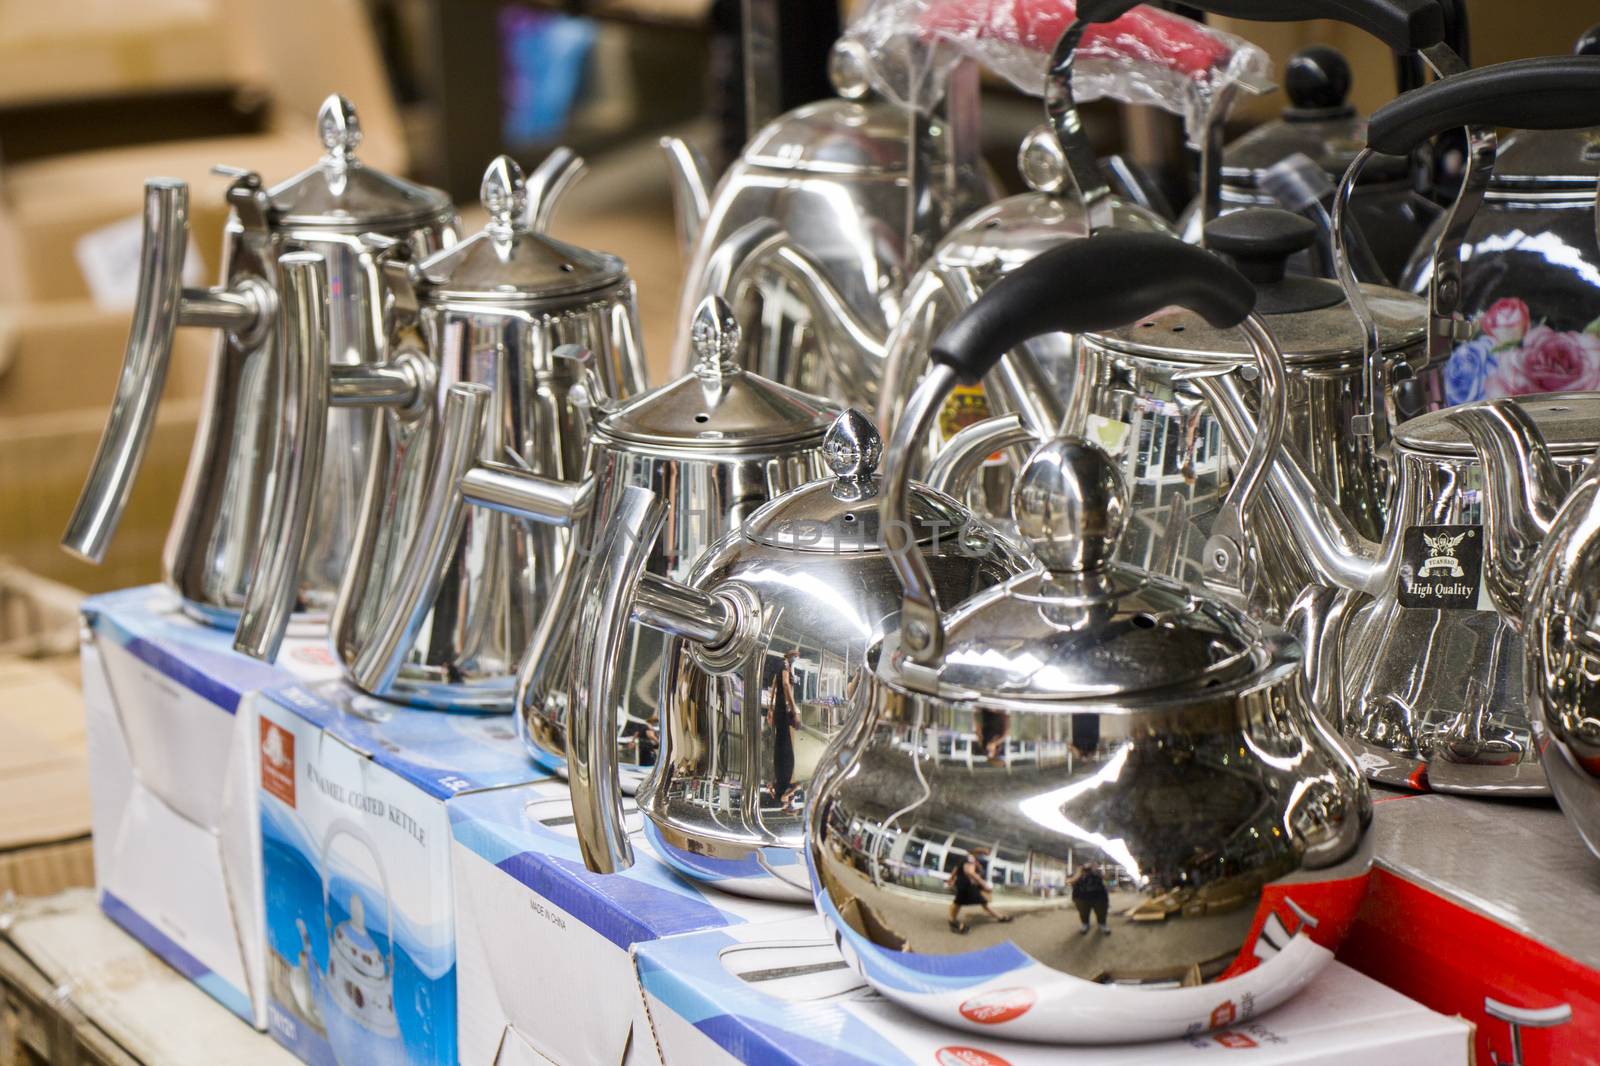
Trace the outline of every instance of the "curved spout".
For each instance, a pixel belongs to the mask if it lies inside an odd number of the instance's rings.
[[[680,137],[662,137],[659,144],[667,160],[675,214],[681,249],[685,257],[692,257],[710,210],[712,180],[709,165],[702,154]]]
[[[1311,477],[1291,446],[1286,444],[1278,451],[1268,474],[1267,489],[1279,505],[1317,575],[1327,585],[1375,594],[1391,585],[1398,572],[1400,538],[1392,537],[1381,546],[1365,538],[1357,531],[1326,490]],[[1201,391],[1226,434],[1230,447],[1238,454],[1247,455],[1261,430],[1240,388],[1238,371],[1226,374],[1195,376],[1191,382]]]
[[[736,271],[733,279],[734,291],[758,268],[768,267],[799,291],[812,315],[812,322],[824,347],[840,363],[848,363],[855,353],[863,353],[880,366],[887,356],[887,339],[859,316],[830,280],[821,265],[808,253],[795,244],[788,233],[781,230],[760,244]]]
[[[1482,465],[1486,548],[1484,577],[1491,599],[1503,615],[1514,618],[1522,611],[1526,580],[1541,545],[1545,542],[1567,493],[1567,480],[1555,465],[1537,425],[1513,399],[1498,399],[1460,406],[1445,416],[1470,437]]]

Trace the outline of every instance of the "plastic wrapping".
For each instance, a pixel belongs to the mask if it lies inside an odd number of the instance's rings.
[[[1075,0],[873,0],[844,34],[865,48],[874,89],[900,105],[928,111],[942,97],[951,71],[963,59],[973,59],[1031,95],[1043,96],[1053,48],[1076,16]],[[1226,101],[1230,86],[1261,92],[1270,86],[1270,60],[1263,50],[1236,36],[1164,11],[1140,5],[1112,22],[1091,26],[1076,51],[1072,90],[1078,102],[1107,97],[1129,103],[1156,106],[1183,117],[1190,140],[1200,144],[1214,108]]]

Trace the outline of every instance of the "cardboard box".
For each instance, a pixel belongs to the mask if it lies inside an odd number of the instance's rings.
[[[340,682],[278,690],[260,700],[260,724],[252,748],[260,767],[260,824],[265,890],[269,1030],[277,1041],[312,1066],[387,1064],[455,1066],[457,1044],[457,954],[450,822],[478,790],[493,790],[543,777],[518,741],[512,716],[413,710],[359,694]],[[500,914],[501,925],[514,926],[523,911]]]
[[[71,886],[90,885],[94,876],[89,842],[90,822],[89,781],[85,746],[83,701],[79,691],[45,666],[19,659],[0,660],[0,732],[7,740],[0,748],[0,894],[48,895]]]
[[[641,1028],[629,951],[633,945],[692,932],[810,914],[810,905],[753,900],[720,893],[682,879],[655,856],[642,832],[642,816],[628,803],[627,816],[636,864],[614,875],[596,875],[585,869],[574,830],[570,792],[564,781],[555,780],[465,797],[452,804],[457,911],[460,1062],[468,1066],[525,1062],[527,1050],[567,1066],[618,1066],[623,1063],[656,1063],[653,1043]],[[696,1060],[668,1059],[673,1066]]]
[[[102,908],[113,920],[247,1022],[262,1027],[266,1022],[260,863],[256,793],[256,692],[303,678],[328,678],[338,673],[323,639],[287,639],[276,667],[232,652],[232,633],[202,625],[182,614],[175,594],[158,585],[92,597],[83,604],[87,628],[82,648],[96,884]]]
[[[849,967],[821,919],[815,917],[717,930],[637,945],[633,955],[644,1008],[663,1062],[706,1066],[1024,1066],[1144,1066],[1220,1058],[1226,1062],[1391,1066],[1468,1064],[1470,1025],[1434,1012],[1334,962],[1299,997],[1245,1025],[1195,1037],[1141,1045],[1072,1048],[1005,1042],[943,1028],[882,999]]]
[[[1477,1028],[1477,1063],[1595,1063],[1600,1045],[1600,860],[1592,856],[1558,810],[1545,804],[1499,803],[1449,796],[1384,794],[1376,805],[1377,868],[1367,901],[1340,953],[1341,960],[1435,1010],[1468,1018]]]

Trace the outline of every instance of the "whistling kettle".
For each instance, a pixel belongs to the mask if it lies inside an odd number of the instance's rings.
[[[1453,352],[1445,401],[1451,403],[1537,392],[1600,388],[1600,348],[1583,340],[1600,330],[1600,242],[1595,237],[1596,184],[1600,174],[1600,128],[1518,130],[1500,143],[1479,207],[1461,232],[1462,254],[1468,265],[1461,280],[1460,315],[1471,327]],[[1407,268],[1402,283],[1418,293],[1430,290],[1434,262],[1429,250],[1441,237],[1442,221],[1436,224]],[[1594,28],[1577,43],[1578,55],[1600,54],[1600,27]]]
[[[581,161],[562,148],[535,175],[533,203],[527,181],[510,157],[499,157],[486,170],[481,195],[490,220],[483,231],[418,262],[400,245],[384,253],[389,347],[395,355],[375,388],[366,388],[370,403],[385,406],[332,630],[332,645],[348,671],[373,633],[383,597],[399,584],[424,485],[439,456],[438,427],[446,386],[477,381],[493,388],[487,455],[505,458],[531,473],[575,485],[584,477],[590,413],[571,398],[581,379],[607,396],[631,397],[645,385],[633,284],[621,259],[555,241],[543,234],[558,197],[582,168]],[[516,666],[566,564],[569,535],[563,527],[527,523],[493,510],[465,511],[433,599],[422,607],[414,638],[380,695],[423,706],[510,711],[514,700]],[[300,400],[310,413],[299,424],[315,436],[328,404],[354,387],[341,367]],[[274,611],[247,611],[237,638],[240,649],[274,652],[281,625],[257,646],[256,620],[284,614],[281,600]],[[566,357],[562,347],[576,344],[592,355],[586,362]],[[322,450],[308,440],[298,453],[313,457]],[[268,520],[294,524],[295,518],[269,513]],[[304,484],[316,484],[314,468],[300,476]]]
[[[407,650],[416,644],[458,545],[468,504],[539,522],[572,526],[568,565],[561,569],[518,668],[516,695],[520,733],[537,763],[565,773],[569,710],[567,696],[575,646],[583,639],[577,608],[602,560],[596,549],[628,486],[641,485],[667,498],[672,522],[649,553],[649,572],[682,581],[708,546],[772,498],[823,474],[822,441],[838,412],[826,401],[767,381],[739,366],[740,330],[730,307],[717,296],[706,300],[693,330],[699,361],[690,374],[622,403],[611,399],[590,367],[579,378],[590,424],[582,481],[557,481],[481,455],[494,398],[484,385],[460,382],[447,389],[440,445],[429,485],[425,487],[405,561],[349,671],[357,686],[371,692],[387,692]],[[655,629],[629,624],[612,668],[618,671],[626,788],[654,761],[658,681],[667,637]],[[582,350],[571,349],[565,357],[588,362]]]
[[[1351,84],[1350,66],[1343,55],[1331,46],[1317,45],[1297,51],[1285,65],[1284,87],[1289,103],[1277,120],[1264,123],[1225,147],[1221,154],[1218,211],[1223,214],[1251,207],[1283,207],[1317,223],[1317,239],[1312,247],[1290,258],[1292,273],[1335,278],[1331,230],[1331,201],[1336,185],[1366,140],[1365,121],[1347,99]],[[1358,255],[1370,253],[1370,263],[1356,263],[1361,280],[1375,282],[1398,279],[1441,209],[1414,187],[1408,158],[1381,155],[1369,162],[1351,200],[1351,218],[1363,240],[1351,249]],[[1177,227],[1186,240],[1202,244],[1203,204],[1198,200],[1187,209]]]
[[[807,899],[810,887],[800,863],[804,805],[812,771],[824,746],[851,718],[856,677],[868,646],[881,636],[901,603],[878,513],[880,437],[865,415],[852,409],[839,416],[823,443],[833,475],[802,486],[766,504],[707,549],[682,583],[642,571],[664,521],[661,500],[644,488],[630,489],[603,539],[581,606],[571,706],[581,712],[586,737],[569,745],[595,764],[570,771],[580,841],[592,869],[606,873],[632,864],[616,775],[600,771],[601,749],[617,735],[616,709],[622,702],[614,663],[623,650],[623,624],[632,621],[671,634],[660,686],[659,759],[636,793],[655,852],[685,875],[746,896]],[[1024,560],[939,488],[913,486],[908,530],[944,595],[958,601],[1025,569]],[[971,433],[941,457],[941,477],[967,476],[997,447],[1025,439],[1013,415]]]
[[[225,236],[221,287],[186,291],[180,281],[188,234],[187,185],[166,178],[148,181],[137,302],[119,383],[99,449],[63,539],[64,548],[97,562],[109,546],[152,432],[176,327],[195,326],[220,329],[204,411],[164,559],[166,576],[191,616],[233,629],[256,577],[258,547],[273,553],[288,539],[263,539],[269,493],[295,460],[285,439],[286,389],[304,367],[377,367],[389,358],[380,328],[379,264],[361,234],[379,232],[426,254],[454,242],[457,217],[446,194],[368,168],[353,155],[362,135],[354,109],[342,96],[329,96],[317,119],[326,155],[309,170],[268,189],[258,174],[228,167],[230,216]],[[326,618],[349,557],[376,414],[358,407],[327,414],[327,461],[308,492],[311,503],[303,534],[306,545],[294,573],[272,575],[276,586],[288,585],[292,607],[309,619]]]
[[[995,196],[978,155],[976,122],[978,89],[975,67],[964,63],[949,81],[941,114],[927,114],[868,99],[867,58],[857,41],[836,43],[828,68],[839,96],[793,110],[761,128],[713,190],[705,161],[680,138],[662,141],[671,168],[680,232],[688,259],[673,366],[684,372],[691,363],[690,326],[703,298],[724,292],[730,270],[745,269],[768,306],[758,333],[751,322],[744,366],[772,380],[818,394],[875,401],[881,364],[857,343],[864,333],[881,338],[898,317],[905,280],[949,226]],[[763,262],[760,253],[737,238],[749,223],[765,218],[791,234],[787,255],[780,262]],[[798,307],[784,296],[790,289],[814,290]]]
[[[322,869],[323,907],[328,933],[328,960],[326,974],[318,971],[314,954],[307,959],[317,1008],[336,1062],[343,1066],[400,1066],[407,1061],[394,1003],[395,957],[393,915],[387,879],[374,844],[362,829],[351,823],[339,821],[331,827],[323,843]],[[359,887],[351,890],[347,919],[336,923],[330,901],[330,859],[333,843],[342,836],[358,842],[370,853],[378,871],[385,908],[384,943],[380,945],[365,924],[365,906]]]
[[[1295,640],[1224,604],[1110,559],[1127,516],[1120,475],[1103,451],[1079,438],[1058,438],[1037,449],[1019,476],[1012,504],[1018,527],[1042,565],[943,612],[919,553],[892,552],[905,595],[898,629],[869,652],[859,718],[828,748],[814,781],[806,844],[817,902],[848,960],[886,997],[931,1019],[994,1037],[1068,1043],[1105,1043],[1173,1037],[1239,1021],[1298,993],[1327,964],[1363,899],[1371,861],[1371,800],[1356,766],[1313,717]],[[1049,324],[1082,332],[1121,325],[1176,302],[1220,328],[1250,321],[1255,292],[1247,280],[1203,250],[1160,236],[1107,234],[1069,243],[1000,281],[943,335],[889,450],[880,522],[888,529],[906,520],[906,464],[954,380],[973,380],[1043,318],[989,312],[1012,285],[1067,274],[1082,281],[1057,293]]]

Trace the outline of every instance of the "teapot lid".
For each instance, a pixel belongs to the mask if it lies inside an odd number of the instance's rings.
[[[744,163],[768,168],[835,174],[900,174],[908,169],[907,112],[886,102],[865,99],[870,91],[867,56],[858,41],[837,41],[830,55],[829,76],[839,97],[808,104],[779,116],[756,133],[741,153]]]
[[[658,447],[718,450],[741,450],[810,441],[819,443],[839,412],[827,401],[771,381],[741,368],[737,360],[742,345],[741,330],[730,306],[719,297],[711,296],[701,303],[693,321],[691,336],[696,361],[692,370],[676,380],[624,403],[599,422],[599,432],[610,438]]]
[[[359,973],[369,978],[380,979],[387,975],[386,959],[365,926],[363,905],[359,894],[351,893],[350,919],[337,925],[334,939],[335,947],[348,964]]]
[[[628,276],[624,262],[616,256],[579,248],[537,232],[530,223],[526,180],[520,167],[508,156],[501,155],[489,164],[480,187],[480,198],[490,220],[482,231],[433,255],[419,265],[420,278],[430,292],[442,297],[503,302],[534,301],[583,293],[615,284]]]
[[[1116,465],[1099,447],[1077,438],[1057,438],[1035,451],[1019,476],[1012,500],[1017,528],[1043,566],[970,599],[948,617],[942,659],[935,669],[940,691],[1011,701],[1067,702],[1161,699],[1238,682],[1262,673],[1274,659],[1257,625],[1225,603],[1202,598],[1180,585],[1111,560],[1127,520],[1126,491]]]
[[[387,230],[454,216],[454,206],[445,192],[367,167],[354,154],[362,138],[360,122],[351,101],[335,93],[325,100],[318,113],[318,131],[326,153],[317,164],[271,188],[268,193],[276,221],[282,224],[364,230]]]
[[[1583,457],[1600,447],[1600,395],[1589,391],[1519,396],[1515,401],[1537,426],[1552,455],[1567,458]],[[1466,432],[1450,416],[1454,409],[1449,408],[1422,415],[1402,423],[1393,430],[1395,446],[1411,451],[1431,455],[1472,457],[1478,454]]]
[[[1366,342],[1361,324],[1351,311],[1337,282],[1287,274],[1287,259],[1315,243],[1316,225],[1301,216],[1275,208],[1252,208],[1227,214],[1209,223],[1205,230],[1207,247],[1227,257],[1258,289],[1257,311],[1265,316],[1290,366],[1360,359]],[[1125,327],[1095,335],[1095,340],[1119,351],[1180,363],[1208,363],[1251,358],[1251,348],[1237,329],[1216,329],[1192,311],[1171,307]],[[1362,290],[1378,328],[1382,350],[1396,351],[1422,341],[1427,328],[1428,308],[1423,298],[1388,287],[1363,284]]]
[[[800,551],[836,555],[882,553],[886,545],[881,535],[879,498],[881,483],[878,467],[883,448],[881,436],[867,415],[851,408],[836,417],[823,439],[823,455],[834,476],[812,481],[768,502],[751,515],[742,528],[745,538],[755,543]],[[913,484],[910,495],[911,542],[920,546],[942,541],[947,544],[970,532],[971,515],[955,500],[924,485]]]

